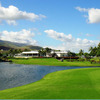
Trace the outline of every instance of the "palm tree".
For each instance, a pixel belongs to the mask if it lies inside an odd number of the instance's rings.
[[[89,49],[91,57],[92,56],[100,56],[100,44],[99,42],[98,46],[93,48],[94,47],[90,47]]]
[[[50,53],[51,51],[51,49],[47,47],[48,48],[45,48],[46,55]]]
[[[10,57],[12,57],[13,53],[13,49],[10,49],[8,52]]]
[[[100,57],[100,48],[97,52],[96,56]]]
[[[97,48],[99,48],[100,50],[100,43],[99,43]]]
[[[46,55],[46,51],[42,48],[42,49],[38,51],[40,56],[45,56]]]
[[[40,57],[42,53],[40,49],[38,52]]]
[[[80,48],[79,54],[81,57],[84,53],[85,52],[81,49]]]
[[[98,50],[97,47],[96,47],[92,48],[92,50],[90,52],[91,57],[92,56],[96,56]]]
[[[69,50],[67,54],[69,57],[71,54],[71,52]]]
[[[96,56],[100,56],[100,42],[97,47],[97,52]]]
[[[89,57],[89,55],[86,51],[84,54],[85,58]]]
[[[90,53],[93,49],[93,48],[92,45],[89,49]]]
[[[71,60],[71,58],[72,54],[69,50],[67,54],[70,58],[70,62]]]
[[[51,52],[51,49],[47,47],[46,49],[45,47],[46,52],[49,53]]]

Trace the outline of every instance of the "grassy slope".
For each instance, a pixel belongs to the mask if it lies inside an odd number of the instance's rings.
[[[57,66],[100,66],[100,64],[94,64],[96,63],[91,64],[90,62],[86,61],[81,62],[77,61],[71,62],[67,62],[65,59],[64,62],[58,61],[57,59],[51,58],[47,58],[49,59],[45,58],[41,59],[42,58],[34,58],[32,59],[11,59],[14,63],[21,64],[27,64],[40,65],[44,65]]]
[[[75,69],[59,71],[52,73],[51,73],[47,75],[42,79],[41,80],[34,83],[33,83],[26,85],[14,88],[1,91],[0,92],[0,99],[45,99],[43,98],[48,99],[81,99],[100,99],[100,68],[85,68],[83,69]]]
[[[3,48],[8,48],[6,50],[9,50],[10,48],[15,48],[15,49],[22,49],[23,47],[24,49],[26,48],[26,49],[35,49],[35,50],[40,50],[42,47],[39,46],[33,46],[33,45],[24,44],[24,43],[16,43],[16,42],[3,41],[3,40],[0,40],[0,45],[3,50]],[[3,47],[4,46],[4,47]],[[4,50],[5,50],[5,49]]]

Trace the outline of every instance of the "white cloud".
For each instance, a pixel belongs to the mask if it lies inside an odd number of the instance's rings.
[[[74,38],[73,38],[71,34],[67,35],[66,34],[57,32],[53,30],[45,30],[44,32],[48,34],[48,36],[54,39],[59,40],[63,42],[62,44],[56,47],[50,46],[50,47],[54,49],[65,50],[70,50],[74,52],[79,52],[80,49],[83,49],[84,51],[88,51],[89,47],[92,46],[93,46],[93,47],[97,45],[100,41],[95,40],[97,41],[95,41],[86,39]]]
[[[84,12],[82,11],[87,12],[89,9],[78,7],[75,8],[81,12]]]
[[[88,33],[85,35],[89,37],[94,36],[92,34],[88,34]]]
[[[87,19],[88,23],[100,23],[100,9],[92,8],[87,9],[85,8],[77,7],[75,8],[81,12],[87,12],[89,14],[84,16],[88,18]]]
[[[40,32],[37,28],[36,28],[31,28],[30,31],[34,31],[36,33],[34,34],[41,35],[43,34],[41,33]]]
[[[96,41],[87,40],[89,41],[81,40],[77,41],[77,38],[75,41],[71,42],[64,42],[60,45],[56,47],[51,46],[51,48],[61,50],[70,50],[72,52],[79,52],[80,49],[85,50],[83,51],[88,52],[90,46],[94,46],[93,47],[97,45],[98,41],[96,44]]]
[[[34,45],[38,44],[37,43],[37,41],[35,40],[33,40],[34,35],[35,35],[32,31],[24,29],[18,32],[12,32],[14,31],[7,32],[9,31],[4,31],[0,32],[0,40],[10,41],[13,42],[24,43]]]
[[[7,20],[6,22],[10,25],[17,25],[16,21],[14,20]]]
[[[19,10],[18,8],[12,5],[11,4],[8,8],[2,7],[0,4],[0,20],[5,21],[9,24],[11,25],[13,25],[11,24],[16,25],[16,21],[19,20],[29,20],[33,22],[37,20],[39,20],[46,17],[46,16],[39,14],[41,15],[37,15],[33,13],[27,13],[29,12]]]
[[[66,35],[63,33],[59,33],[53,30],[45,30],[44,32],[48,34],[48,36],[57,40],[66,41],[70,42],[71,40],[72,42],[72,35],[71,34],[67,35]]]

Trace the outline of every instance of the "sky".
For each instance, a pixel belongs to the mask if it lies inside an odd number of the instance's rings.
[[[84,50],[84,52],[88,52],[90,46],[94,47],[97,46],[100,41],[100,0],[0,0],[0,40],[4,40],[14,42],[22,43],[26,43],[32,45],[36,45],[44,47],[49,47],[53,49],[65,50],[69,50],[73,52],[79,52],[80,48]]]

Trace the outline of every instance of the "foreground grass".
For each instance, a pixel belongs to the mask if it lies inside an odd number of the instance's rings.
[[[42,79],[41,80],[34,83],[33,83],[26,85],[14,88],[0,91],[0,99],[100,99],[100,68],[86,68],[82,69],[75,69],[59,71],[52,73],[51,73],[47,75]]]
[[[19,64],[28,64],[39,65],[43,65],[56,66],[100,66],[100,64],[96,64],[98,63],[94,64],[96,63],[91,64],[89,61],[79,61],[69,62],[65,60],[63,62],[56,60],[58,59],[52,58],[32,58],[34,59],[31,58],[29,59],[11,59],[14,63]]]

